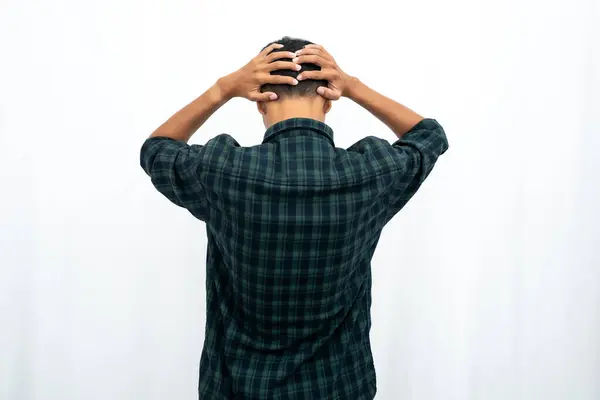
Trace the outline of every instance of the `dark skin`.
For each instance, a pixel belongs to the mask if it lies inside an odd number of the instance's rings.
[[[385,124],[400,138],[413,127],[424,118],[410,109],[370,88],[356,78],[350,76],[343,72],[334,59],[321,45],[311,44],[296,52],[297,56],[293,61],[300,63],[312,63],[321,67],[321,71],[307,71],[300,74],[298,80],[311,79],[328,81],[328,87],[319,87],[316,91],[323,97],[330,100],[337,100],[341,97],[347,97],[367,110]]]
[[[209,117],[228,101],[235,97],[242,97],[255,102],[268,104],[277,101],[277,94],[268,92],[260,93],[260,87],[267,83],[295,85],[299,82],[295,78],[269,74],[271,71],[284,69],[301,70],[300,64],[311,63],[321,67],[321,71],[305,71],[298,76],[298,80],[312,79],[328,81],[328,87],[318,87],[317,92],[323,99],[330,101],[347,97],[363,107],[385,124],[400,138],[420,121],[423,117],[399,103],[373,90],[356,78],[345,73],[338,65],[333,57],[320,45],[314,44],[308,45],[295,53],[287,52],[277,52],[269,54],[272,50],[284,47],[279,44],[272,44],[261,52],[242,68],[220,79],[202,95],[180,110],[154,131],[151,137],[167,137],[187,143],[190,138]],[[292,62],[276,61],[283,58],[293,58]]]
[[[346,74],[337,64],[332,56],[320,45],[313,44],[305,46],[303,49],[296,51],[296,58],[292,59],[299,64],[306,63],[312,63],[321,67],[321,71],[305,71],[298,76],[298,80],[305,80],[309,79],[318,80],[328,80],[328,88],[323,87],[317,88],[317,93],[329,100],[338,100],[339,98],[348,94],[348,89],[352,86],[353,78]]]
[[[283,58],[293,58],[296,54],[289,52],[277,52],[269,54],[272,50],[284,47],[279,44],[273,44],[262,51],[247,64],[238,70],[220,79],[204,93],[189,104],[180,110],[154,131],[151,137],[167,137],[181,141],[188,142],[191,137],[209,117],[228,101],[236,97],[242,97],[255,102],[267,102],[277,100],[277,95],[271,92],[261,93],[259,88],[266,83],[297,85],[297,80],[291,77],[271,75],[269,71],[285,69],[300,70],[300,65],[294,62],[276,61]]]

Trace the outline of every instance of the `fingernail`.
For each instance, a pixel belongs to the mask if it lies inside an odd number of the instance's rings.
[[[297,77],[298,82],[299,81],[303,79],[302,73],[301,75],[300,73]]]
[[[295,68],[297,71],[301,70],[302,66],[301,68],[301,64],[300,66],[299,64],[295,66]]]
[[[297,56],[301,54],[301,50],[299,50],[295,52],[296,57]]]
[[[297,85],[298,84],[298,80],[294,79],[294,83],[292,84]]]
[[[274,93],[269,96],[269,97],[271,100],[275,100],[277,99],[277,95]]]
[[[317,91],[319,94],[323,94],[324,93],[324,89],[323,87],[319,87],[317,90]]]
[[[292,61],[295,63],[296,61],[297,63],[298,57],[294,58],[293,59]]]

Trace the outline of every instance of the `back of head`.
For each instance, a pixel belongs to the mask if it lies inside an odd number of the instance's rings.
[[[294,97],[299,97],[318,96],[317,88],[321,86],[327,86],[327,81],[321,80],[302,80],[295,86],[284,84],[266,84],[261,87],[261,92],[272,92],[276,93],[279,99]],[[278,43],[284,46],[278,49],[272,51],[277,52],[283,51],[290,52],[294,52],[302,49],[305,45],[312,44],[312,42],[305,40],[286,36],[281,39],[266,45],[263,49],[274,43]],[[306,63],[301,65],[302,69],[300,71],[286,70],[280,70],[272,71],[271,75],[289,76],[295,78],[303,71],[309,71],[320,70],[321,68],[314,64]],[[290,59],[280,59],[276,61],[293,61]]]

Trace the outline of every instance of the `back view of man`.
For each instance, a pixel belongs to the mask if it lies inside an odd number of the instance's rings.
[[[436,121],[422,117],[344,73],[324,47],[302,40],[286,37],[268,46],[245,67],[218,80],[216,84],[158,128],[141,148],[141,165],[161,193],[206,223],[208,242],[206,282],[207,301],[205,339],[200,365],[199,392],[200,399],[373,399],[376,392],[376,378],[370,344],[371,270],[370,263],[384,225],[412,198],[448,145],[444,131]],[[230,134],[220,134],[203,145],[187,145],[190,136],[220,107],[233,97],[244,97],[256,102],[267,128],[261,145],[242,148]],[[347,149],[334,147],[333,131],[324,121],[333,101],[345,95],[385,123],[399,137],[395,143],[369,135]]]

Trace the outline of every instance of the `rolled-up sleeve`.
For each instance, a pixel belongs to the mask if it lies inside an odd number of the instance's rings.
[[[416,192],[431,172],[439,157],[447,151],[449,147],[447,138],[443,128],[435,119],[424,119],[416,125],[400,139],[391,145],[391,154],[394,161],[396,173],[394,178],[390,200],[390,211],[392,215],[399,211],[410,199]]]
[[[145,141],[140,152],[140,165],[150,178],[156,189],[176,205],[188,209],[196,218],[205,221],[207,216],[207,205],[206,194],[201,181],[202,165],[204,146],[198,145],[189,145],[183,142],[164,137],[152,137]]]

